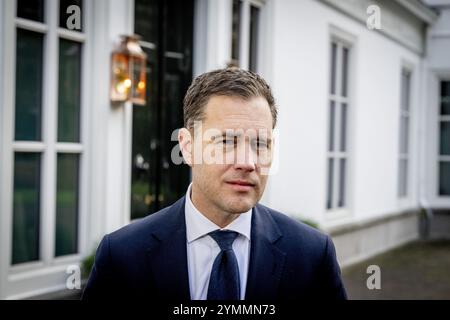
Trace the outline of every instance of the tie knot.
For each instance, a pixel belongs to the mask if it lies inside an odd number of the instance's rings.
[[[222,251],[228,250],[232,250],[232,245],[234,241],[238,235],[238,233],[234,231],[222,230],[217,230],[210,233],[209,234],[217,243]]]

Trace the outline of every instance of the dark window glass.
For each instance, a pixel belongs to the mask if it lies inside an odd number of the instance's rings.
[[[79,155],[75,154],[58,154],[57,159],[57,184],[56,207],[56,219],[55,242],[55,256],[59,256],[78,253],[78,220],[79,170]]]
[[[83,31],[83,0],[60,0],[59,24],[61,28],[66,28],[75,31]],[[79,25],[76,24],[79,20]]]
[[[439,186],[439,195],[444,196],[450,196],[450,162],[440,162],[439,171],[440,169]]]
[[[135,0],[135,33],[141,36],[143,41],[144,41],[156,44],[158,42],[159,10],[158,0]]]
[[[408,153],[409,141],[409,117],[403,116],[401,117],[400,130],[400,153],[404,154]]]
[[[327,187],[327,209],[330,209],[332,206],[332,202],[333,196],[332,198],[333,190],[333,180],[334,170],[333,164],[334,160],[331,158],[329,158],[328,161],[328,165],[327,172],[328,170]]]
[[[186,41],[190,38],[189,36],[186,40],[183,36],[183,32],[185,34],[184,28],[186,21],[189,16],[190,12],[190,7],[191,3],[188,1],[172,1],[167,2],[166,19],[171,22],[165,25],[167,34],[170,35],[166,39],[166,51],[174,53],[180,53],[185,55],[188,49],[185,47]],[[174,55],[167,58],[173,58],[177,59],[179,57],[181,60],[182,55]],[[179,61],[182,63],[187,61],[191,58],[187,56],[185,61]]]
[[[58,142],[80,142],[80,116],[81,94],[81,57],[82,45],[76,42],[60,39],[59,68],[58,121]]]
[[[329,151],[334,151],[334,144],[335,118],[335,102],[331,100],[330,104],[329,123]]]
[[[400,197],[403,197],[407,195],[407,191],[408,167],[408,160],[406,159],[402,159],[400,160],[399,161],[399,176],[398,193]]]
[[[156,178],[157,170],[156,163],[157,157],[156,153],[157,149],[157,141],[156,137],[157,131],[157,96],[159,89],[157,81],[157,75],[155,71],[157,54],[154,50],[148,49],[144,49],[147,54],[146,73],[147,81],[146,92],[146,106],[142,107],[137,106],[133,109],[132,160],[132,179],[131,202],[131,219],[135,219],[143,217],[149,214],[152,208],[156,210],[157,199],[156,198]]]
[[[339,162],[339,192],[338,207],[344,207],[345,205],[345,200],[346,172],[346,159],[340,159]]]
[[[20,29],[17,29],[16,85],[15,102],[15,140],[39,141],[41,138],[42,98],[43,62],[43,35],[38,33],[33,32]]]
[[[249,64],[249,70],[256,72],[257,70],[257,61],[258,43],[259,19],[260,9],[254,6],[250,6],[250,33]]]
[[[239,61],[240,41],[240,23],[241,19],[240,16],[242,3],[241,5],[241,0],[233,0],[232,13],[232,60],[233,58],[235,64],[239,66]]]
[[[402,74],[402,97],[401,108],[406,111],[410,110],[409,109],[410,97],[410,73],[406,71],[403,71]]]
[[[17,17],[36,21],[43,22],[44,20],[44,8],[45,4],[44,0],[18,0],[17,3]]]
[[[336,43],[332,43],[331,48],[331,66],[330,85],[330,90],[331,94],[335,94],[336,92],[336,67],[337,51],[337,47]]]
[[[347,128],[347,105],[346,103],[342,103],[341,106],[341,121],[340,143],[340,151],[344,152],[345,151],[346,151]]]
[[[40,153],[16,153],[14,163],[13,223],[12,264],[16,264],[39,260],[40,214]]]
[[[189,167],[182,164],[174,164],[171,160],[171,154],[177,142],[171,140],[173,131],[183,126],[182,99],[192,79],[192,62],[193,18],[194,0],[172,1],[136,1],[136,12],[135,27],[136,33],[144,35],[144,40],[155,44],[150,49],[148,45],[145,50],[148,55],[147,66],[147,103],[145,107],[137,106],[133,108],[132,161],[131,219],[141,218],[171,204],[185,194],[189,181]],[[147,24],[154,23],[152,27]]]
[[[441,84],[441,114],[444,115],[450,115],[450,81],[442,81]]]
[[[448,121],[442,121],[440,125],[440,154],[443,155],[450,155],[450,122]]]
[[[348,76],[348,61],[349,49],[344,47],[343,49],[342,64],[342,85],[341,83],[342,89],[342,95],[343,97],[347,97]]]

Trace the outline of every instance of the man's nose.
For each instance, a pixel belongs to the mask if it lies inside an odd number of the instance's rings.
[[[238,144],[237,152],[236,155],[235,168],[237,169],[241,169],[247,171],[254,171],[256,168],[256,164],[257,158],[253,151],[248,142],[243,142]]]

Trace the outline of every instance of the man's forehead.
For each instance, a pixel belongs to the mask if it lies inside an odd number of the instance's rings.
[[[239,97],[219,96],[212,96],[206,106],[205,111],[205,115],[211,118],[216,117],[225,118],[271,118],[270,108],[265,98],[261,97],[253,97],[248,99],[244,99]]]
[[[258,130],[261,129],[265,129],[267,130],[272,129],[272,118],[270,112],[267,114],[256,111],[258,110],[253,110],[253,112],[243,112],[239,110],[234,110],[235,112],[228,110],[228,112],[214,113],[207,113],[204,118],[203,124],[209,127],[215,127],[221,130],[232,129],[236,130],[239,129],[245,129],[243,130],[252,129]]]

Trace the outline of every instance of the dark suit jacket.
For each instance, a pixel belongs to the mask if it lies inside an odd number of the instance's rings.
[[[94,266],[83,294],[83,299],[146,299],[153,298],[181,302],[190,300],[187,259],[186,232],[184,209],[185,198],[183,197],[171,206],[105,236],[98,247]],[[329,237],[310,227],[258,203],[252,210],[250,257],[245,300],[256,300],[277,301],[307,299],[346,299],[346,293],[340,277],[340,269],[337,263],[333,243]]]

